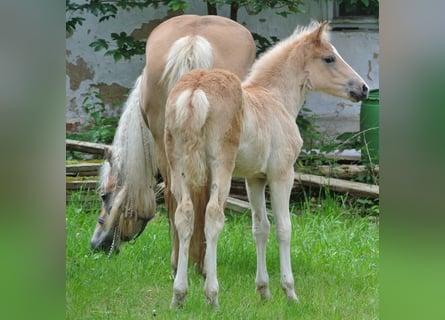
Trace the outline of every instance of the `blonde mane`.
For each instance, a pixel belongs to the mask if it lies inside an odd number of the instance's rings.
[[[320,23],[316,21],[312,21],[309,25],[305,26],[297,26],[293,33],[287,38],[282,40],[277,43],[271,48],[262,54],[255,62],[252,66],[246,79],[243,83],[247,85],[250,85],[253,78],[259,75],[257,74],[262,74],[267,76],[268,71],[267,70],[270,66],[272,64],[283,55],[286,55],[288,50],[293,49],[295,42],[300,41],[306,37],[310,34],[315,30],[320,27]],[[329,32],[324,31],[322,35],[322,42],[329,41]]]
[[[119,198],[121,203],[116,203],[110,214],[111,218],[110,221],[114,221],[119,213],[119,208],[126,213],[134,211],[144,215],[154,210],[155,203],[153,203],[155,183],[156,163],[153,156],[154,152],[154,140],[150,131],[139,114],[140,110],[140,92],[139,90],[142,76],[139,76],[127,100],[121,117],[116,132],[111,149],[111,156],[110,163],[104,165],[101,171],[100,184],[101,188],[104,188],[111,183],[115,184],[115,191],[119,191]],[[111,226],[112,222],[107,224]]]

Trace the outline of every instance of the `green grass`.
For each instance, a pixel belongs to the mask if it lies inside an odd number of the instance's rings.
[[[261,302],[255,290],[256,255],[251,232],[250,213],[240,215],[229,212],[218,245],[218,277],[220,285],[220,309],[214,310],[207,305],[203,291],[204,281],[193,268],[189,269],[189,293],[183,308],[175,311],[169,310],[173,282],[171,278],[170,255],[170,237],[166,215],[162,209],[136,242],[122,246],[120,254],[109,259],[102,253],[94,253],[89,250],[89,241],[93,231],[98,212],[99,202],[74,194],[67,206],[66,245],[66,319],[277,319],[377,319],[379,303],[378,296],[378,220],[360,216],[354,207],[347,207],[342,198],[314,199],[292,206],[292,217],[293,231],[291,255],[297,295],[301,302],[297,305],[288,303],[279,285],[279,257],[274,225],[271,217],[272,230],[268,245],[267,260],[272,300]]]

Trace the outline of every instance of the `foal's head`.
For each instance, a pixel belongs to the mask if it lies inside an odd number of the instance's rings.
[[[368,86],[365,82],[342,58],[336,49],[329,41],[327,31],[329,26],[328,22],[323,22],[311,32],[306,35],[304,39],[306,60],[305,63],[305,71],[308,77],[307,82],[310,89],[323,92],[332,95],[347,99],[356,102],[366,99],[368,95]]]
[[[99,188],[99,192],[102,203],[101,210],[90,244],[93,249],[107,250],[110,254],[114,251],[119,252],[119,245],[121,241],[129,241],[138,237],[144,230],[148,222],[154,217],[155,205],[150,201],[154,201],[154,197],[149,199],[147,195],[143,197],[148,202],[142,207],[147,208],[144,212],[138,212],[138,208],[142,208],[140,204],[136,203],[137,201],[132,198],[127,185],[122,186],[117,180],[119,180],[113,173],[112,157],[108,156],[103,165],[101,171],[101,179]]]

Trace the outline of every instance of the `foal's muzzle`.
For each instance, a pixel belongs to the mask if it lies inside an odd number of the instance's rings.
[[[357,84],[355,84],[352,80],[349,86],[349,94],[350,98],[356,102],[357,102],[365,100],[368,96],[369,89],[367,85],[366,84],[361,82]]]

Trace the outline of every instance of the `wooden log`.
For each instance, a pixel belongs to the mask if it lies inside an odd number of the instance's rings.
[[[342,165],[334,166],[322,165],[317,168],[320,174],[320,175],[337,178],[342,179],[348,179],[360,176],[361,175],[365,175],[369,174],[369,171],[372,170],[372,172],[375,176],[379,176],[379,166],[375,166],[371,168],[363,165]]]
[[[66,175],[69,176],[97,176],[99,173],[100,168],[102,165],[102,163],[79,163],[77,164],[66,164]]]
[[[66,139],[66,150],[74,151],[78,151],[93,154],[98,154],[103,155],[106,149],[110,148],[110,146],[104,144],[87,142],[83,141],[79,141],[70,139]]]
[[[242,213],[246,211],[246,210],[250,210],[250,204],[246,201],[245,201],[231,197],[228,197],[227,200],[226,204],[226,208],[237,212]]]
[[[374,185],[356,182],[333,178],[328,178],[320,176],[308,174],[295,173],[295,180],[305,186],[329,187],[331,191],[332,190],[338,192],[347,192],[353,195],[370,198],[379,198],[379,185]]]
[[[69,191],[74,191],[83,189],[84,190],[89,189],[94,191],[97,187],[97,179],[90,179],[86,180],[67,180],[66,183],[66,190]]]

